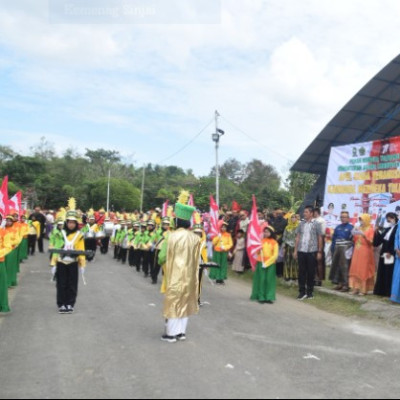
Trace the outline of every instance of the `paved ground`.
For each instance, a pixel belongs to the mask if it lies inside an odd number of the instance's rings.
[[[22,266],[21,285],[15,290],[12,315],[0,316],[0,398],[282,398],[397,398],[399,388],[400,338],[399,331],[332,315],[286,297],[280,297],[274,306],[249,302],[250,289],[246,283],[231,281],[223,289],[206,283],[204,290],[204,300],[208,302],[199,315],[190,319],[187,343],[166,344],[159,341],[163,331],[162,298],[157,289],[134,270],[114,263],[110,256],[100,257],[87,270],[88,286],[81,286],[75,315],[58,315],[55,303],[55,286],[51,284],[45,256],[39,255]]]

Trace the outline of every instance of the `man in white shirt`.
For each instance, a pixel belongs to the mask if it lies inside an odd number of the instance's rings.
[[[299,262],[299,293],[298,300],[313,299],[313,294],[315,283],[315,278],[318,262],[322,259],[323,247],[322,234],[320,225],[314,220],[313,215],[314,208],[311,206],[306,206],[304,212],[304,219],[297,229],[297,233],[295,246],[294,257]]]

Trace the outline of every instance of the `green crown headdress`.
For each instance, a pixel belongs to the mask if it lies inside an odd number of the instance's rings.
[[[190,195],[190,193],[186,191],[182,191],[175,206],[175,212],[176,218],[188,221],[192,218],[193,213],[196,209],[194,207],[187,205]]]

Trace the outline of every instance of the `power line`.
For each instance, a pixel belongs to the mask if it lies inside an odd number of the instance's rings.
[[[200,132],[193,137],[190,141],[177,151],[168,157],[158,163],[158,164],[162,164],[174,157],[180,153],[192,144],[214,121],[214,118],[207,123],[207,124]]]
[[[229,125],[236,130],[241,133],[249,139],[273,153],[274,153],[280,157],[282,157],[291,162],[293,162],[293,159],[288,158],[286,155],[279,153],[279,152],[268,147],[251,136],[241,129],[236,126],[225,118],[226,117],[221,116],[222,119]]]

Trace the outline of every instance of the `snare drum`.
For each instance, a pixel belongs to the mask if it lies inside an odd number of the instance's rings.
[[[85,233],[85,239],[92,239],[96,238],[96,236],[95,232],[90,229],[89,231]]]
[[[113,234],[114,228],[114,223],[112,222],[105,222],[104,225],[104,231],[107,236],[111,236]]]
[[[106,233],[104,231],[100,231],[96,233],[96,239],[104,239],[106,237]]]
[[[128,237],[125,237],[122,243],[122,249],[128,249],[129,247],[129,242]]]

